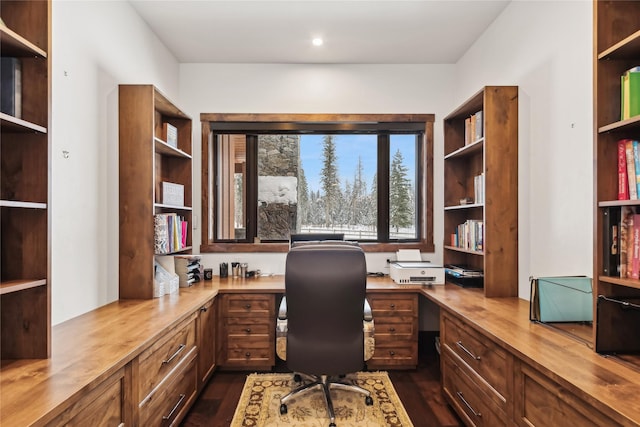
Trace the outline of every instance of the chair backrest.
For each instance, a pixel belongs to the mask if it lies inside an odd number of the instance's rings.
[[[366,294],[366,263],[364,254],[360,246],[347,242],[324,242],[297,246],[291,249],[287,256],[285,274],[285,292],[287,300],[288,329],[287,334],[287,365],[292,371],[315,375],[338,375],[361,370],[364,364],[363,313]]]

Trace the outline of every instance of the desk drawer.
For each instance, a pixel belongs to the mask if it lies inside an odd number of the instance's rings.
[[[144,399],[165,377],[170,372],[178,365],[195,346],[196,332],[196,328],[195,324],[196,314],[194,314],[146,350],[140,354],[138,358],[139,368],[139,399]]]
[[[367,363],[368,366],[372,368],[377,367],[390,366],[415,367],[417,363],[417,344],[407,343],[408,342],[396,343],[392,342],[388,343],[380,343],[376,340],[375,350],[372,358]]]
[[[418,299],[416,294],[378,293],[368,293],[367,298],[372,310],[373,316],[375,322],[377,316],[386,316],[395,317],[400,316],[417,317],[418,305]]]
[[[255,347],[249,346],[236,347],[227,349],[226,365],[229,366],[243,367],[260,366],[272,366],[275,362],[274,348],[270,346],[266,347],[256,344]]]
[[[445,395],[450,404],[455,408],[457,413],[465,420],[466,425],[478,427],[494,427],[507,426],[506,415],[495,403],[482,392],[481,386],[476,383],[466,367],[456,361],[456,357],[451,353],[449,349],[445,349],[442,353],[442,384]]]
[[[412,340],[416,335],[416,325],[412,322],[403,322],[399,323],[389,322],[387,318],[383,318],[382,320],[378,319],[374,319],[375,334],[376,342],[380,339],[389,339]]]
[[[511,371],[508,367],[508,357],[507,352],[492,341],[464,324],[460,321],[446,313],[442,317],[442,324],[443,343],[457,355],[502,396],[507,396],[507,378],[511,376]]]
[[[173,426],[178,425],[179,421],[183,418],[196,396],[197,374],[196,366],[197,348],[193,348],[187,353],[174,373],[168,377],[166,382],[156,389],[144,399],[140,406],[140,426]]]
[[[275,299],[274,295],[266,294],[226,294],[222,296],[222,308],[223,316],[236,317],[258,317],[269,318],[275,316]]]

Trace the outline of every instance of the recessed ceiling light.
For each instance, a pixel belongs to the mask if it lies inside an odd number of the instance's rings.
[[[323,39],[319,37],[317,37],[312,40],[312,44],[315,46],[319,46],[323,45]]]

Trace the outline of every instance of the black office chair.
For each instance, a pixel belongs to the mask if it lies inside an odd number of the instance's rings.
[[[367,405],[373,405],[373,400],[369,391],[340,379],[347,374],[363,370],[365,358],[365,331],[367,322],[371,322],[370,309],[366,303],[366,265],[364,253],[358,245],[346,242],[302,243],[293,247],[287,255],[285,273],[285,308],[281,307],[279,322],[280,334],[286,328],[286,355],[279,354],[286,362],[289,369],[296,373],[296,379],[300,380],[304,376],[311,379],[310,383],[304,384],[281,398],[280,414],[287,414],[287,402],[299,394],[318,387],[323,390],[331,426],[335,426],[335,415],[330,394],[331,389],[349,390],[363,394]],[[373,346],[372,327],[367,332],[371,335],[366,356],[371,356]]]

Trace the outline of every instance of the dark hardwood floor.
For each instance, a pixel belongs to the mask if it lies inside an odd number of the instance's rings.
[[[419,364],[416,370],[388,370],[393,385],[415,427],[460,427],[464,425],[453,411],[446,403],[441,390],[440,382],[439,359],[433,344],[435,338],[430,333],[420,337],[419,354]],[[205,426],[210,427],[229,427],[248,372],[216,371],[194,405],[180,426],[187,427]],[[286,367],[281,363],[274,368],[275,371],[286,371]]]

